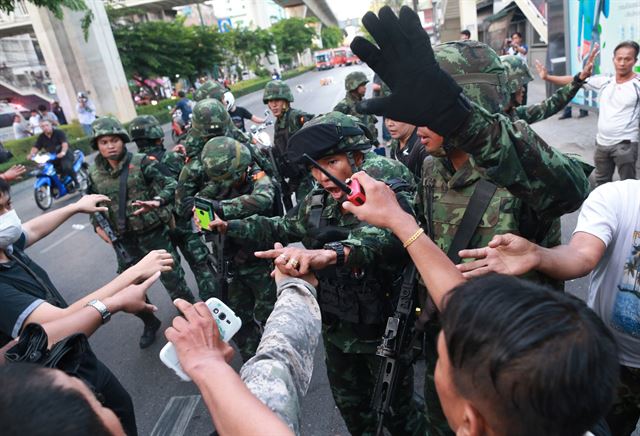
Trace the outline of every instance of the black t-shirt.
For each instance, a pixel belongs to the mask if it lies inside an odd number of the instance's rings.
[[[230,117],[237,128],[244,132],[245,130],[244,119],[252,119],[253,114],[243,107],[237,106],[236,105],[235,110],[229,112]]]
[[[0,348],[19,334],[27,317],[41,304],[47,300],[47,293],[30,274],[15,261],[11,261],[4,263],[0,263]],[[24,233],[14,245],[13,255],[25,264],[48,286],[52,289],[56,289],[45,271],[28,257],[23,251],[26,244],[26,238]],[[63,300],[59,306],[66,307],[67,303]],[[57,305],[55,301],[47,301],[51,304]]]
[[[59,153],[62,149],[62,144],[67,141],[65,133],[61,130],[57,129],[53,129],[52,136],[49,138],[43,133],[39,136],[35,144],[35,148],[39,150],[45,149],[49,153]]]

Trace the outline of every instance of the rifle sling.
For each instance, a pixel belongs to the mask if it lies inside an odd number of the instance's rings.
[[[127,190],[127,182],[129,171],[129,165],[132,156],[129,152],[125,157],[119,177],[119,187],[118,210],[117,223],[118,231],[120,235],[124,234],[126,229],[126,212]]]
[[[466,208],[460,224],[447,253],[447,255],[454,264],[458,264],[461,259],[458,254],[460,250],[467,248],[476,230],[482,219],[497,188],[498,187],[485,179],[480,179],[477,183],[473,193]]]

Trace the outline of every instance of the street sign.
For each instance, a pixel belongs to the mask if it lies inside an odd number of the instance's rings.
[[[219,31],[222,33],[226,33],[232,30],[232,23],[230,18],[224,18],[216,20],[218,21]]]

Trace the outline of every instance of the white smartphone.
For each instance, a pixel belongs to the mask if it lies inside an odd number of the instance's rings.
[[[216,298],[211,298],[205,302],[217,323],[222,340],[228,342],[238,332],[242,325],[241,319],[225,304],[220,300]],[[160,359],[167,367],[171,369],[184,381],[191,381],[190,377],[184,372],[180,364],[174,345],[169,341],[162,349],[159,354]]]

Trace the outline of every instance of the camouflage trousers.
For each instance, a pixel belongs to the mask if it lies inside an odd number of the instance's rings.
[[[376,433],[378,417],[371,407],[372,396],[378,375],[381,358],[372,353],[345,353],[328,339],[328,334],[323,327],[323,338],[326,354],[325,359],[328,377],[332,394],[349,431],[353,435],[367,435]],[[424,435],[426,431],[426,424],[421,404],[414,400],[414,375],[413,366],[405,367],[399,371],[394,399],[391,406],[393,413],[389,416],[385,416],[384,425],[388,432],[393,435]]]
[[[233,270],[233,277],[228,290],[229,306],[242,321],[242,326],[239,332],[233,337],[245,362],[254,355],[261,338],[263,326],[273,309],[276,299],[276,288],[274,280],[270,276],[270,262],[261,260],[249,262]]]
[[[175,229],[169,231],[170,239],[174,246],[179,249],[193,272],[199,291],[199,296],[202,301],[206,301],[211,298],[218,296],[217,288],[214,276],[208,265],[209,250],[198,234],[193,232],[190,220],[175,219],[177,224]]]
[[[620,365],[620,380],[613,406],[606,418],[607,423],[613,436],[627,436],[632,434],[636,428],[640,414],[640,368],[634,368]]]
[[[163,225],[150,231],[142,233],[136,233],[130,232],[125,234],[122,238],[123,245],[128,253],[137,262],[140,260],[152,250],[164,249],[170,253],[174,260],[174,266],[172,270],[161,274],[160,279],[172,300],[179,298],[192,302],[194,301],[194,297],[187,285],[185,279],[185,274],[180,264],[180,258],[169,237],[169,230],[167,226]],[[127,267],[118,256],[118,273],[122,272]]]

